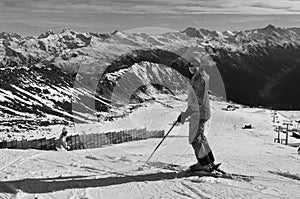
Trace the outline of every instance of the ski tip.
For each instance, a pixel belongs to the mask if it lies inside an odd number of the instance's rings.
[[[214,165],[210,168],[209,172],[214,172],[212,171],[218,170],[221,164],[222,163],[219,163]]]
[[[222,163],[217,163],[219,164],[215,164],[214,167],[219,168],[220,167]]]

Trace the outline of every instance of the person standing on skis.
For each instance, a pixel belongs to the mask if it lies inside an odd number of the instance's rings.
[[[190,56],[186,58],[189,62],[189,70],[191,74],[190,81],[188,87],[188,104],[187,109],[178,116],[177,121],[183,124],[185,122],[186,118],[190,117],[189,130],[189,142],[193,148],[198,162],[190,167],[191,170],[212,171],[215,165],[214,163],[215,159],[212,151],[204,134],[205,123],[210,119],[211,115],[210,105],[208,92],[209,88],[209,77],[204,68],[201,64],[200,53],[195,52],[191,52],[186,56]]]

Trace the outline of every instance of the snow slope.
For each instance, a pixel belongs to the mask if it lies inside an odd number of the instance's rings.
[[[222,163],[222,168],[227,171],[255,177],[251,182],[237,181],[227,179],[207,177],[188,177],[176,178],[174,172],[166,169],[151,167],[138,171],[160,140],[152,139],[124,143],[103,148],[65,152],[29,150],[0,150],[0,198],[61,198],[143,198],[295,198],[299,197],[300,173],[299,169],[300,157],[294,148],[272,142],[276,135],[272,121],[271,111],[266,109],[256,109],[241,107],[233,111],[225,111],[221,109],[228,104],[221,101],[212,101],[212,117],[207,127],[206,133],[215,154],[217,161]],[[177,125],[149,162],[154,164],[160,162],[177,164],[188,166],[196,162],[192,148],[188,143],[187,134],[188,122],[183,125]],[[185,109],[185,102],[172,100],[167,102],[172,108],[168,108],[158,103],[153,103],[131,114],[127,120],[132,121],[132,125],[137,125],[168,130],[179,111]],[[114,123],[116,128],[126,128],[121,119],[120,124]],[[243,125],[251,123],[253,129],[242,129]],[[107,124],[102,128],[110,128]]]

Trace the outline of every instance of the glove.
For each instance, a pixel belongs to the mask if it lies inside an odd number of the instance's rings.
[[[178,117],[176,122],[179,123],[184,124],[186,118],[184,116],[182,112]]]

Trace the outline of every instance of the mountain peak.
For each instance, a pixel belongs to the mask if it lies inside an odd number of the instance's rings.
[[[39,35],[38,38],[39,39],[45,38],[49,36],[49,35],[53,35],[54,33],[52,29],[51,29],[47,31],[46,32]]]
[[[123,38],[121,37],[127,37],[127,33],[122,31],[116,30],[110,34],[113,36],[119,37]]]
[[[119,30],[116,30],[111,33],[113,35],[114,35],[120,32]]]
[[[192,27],[188,27],[183,31],[181,32],[190,31],[197,31],[196,28]]]
[[[0,39],[14,40],[12,39],[14,38],[19,39],[23,38],[21,36],[16,33],[10,33],[12,32],[9,33],[5,32],[1,32],[0,35]]]
[[[184,33],[188,36],[190,37],[194,37],[203,38],[203,37],[197,29],[192,27],[189,27],[187,28],[183,31],[181,32]]]
[[[62,34],[69,34],[76,35],[77,33],[77,32],[68,28],[63,28],[61,32],[59,33]]]
[[[276,27],[274,25],[270,24],[264,28],[262,29],[267,30],[272,30],[272,31],[276,29]]]

